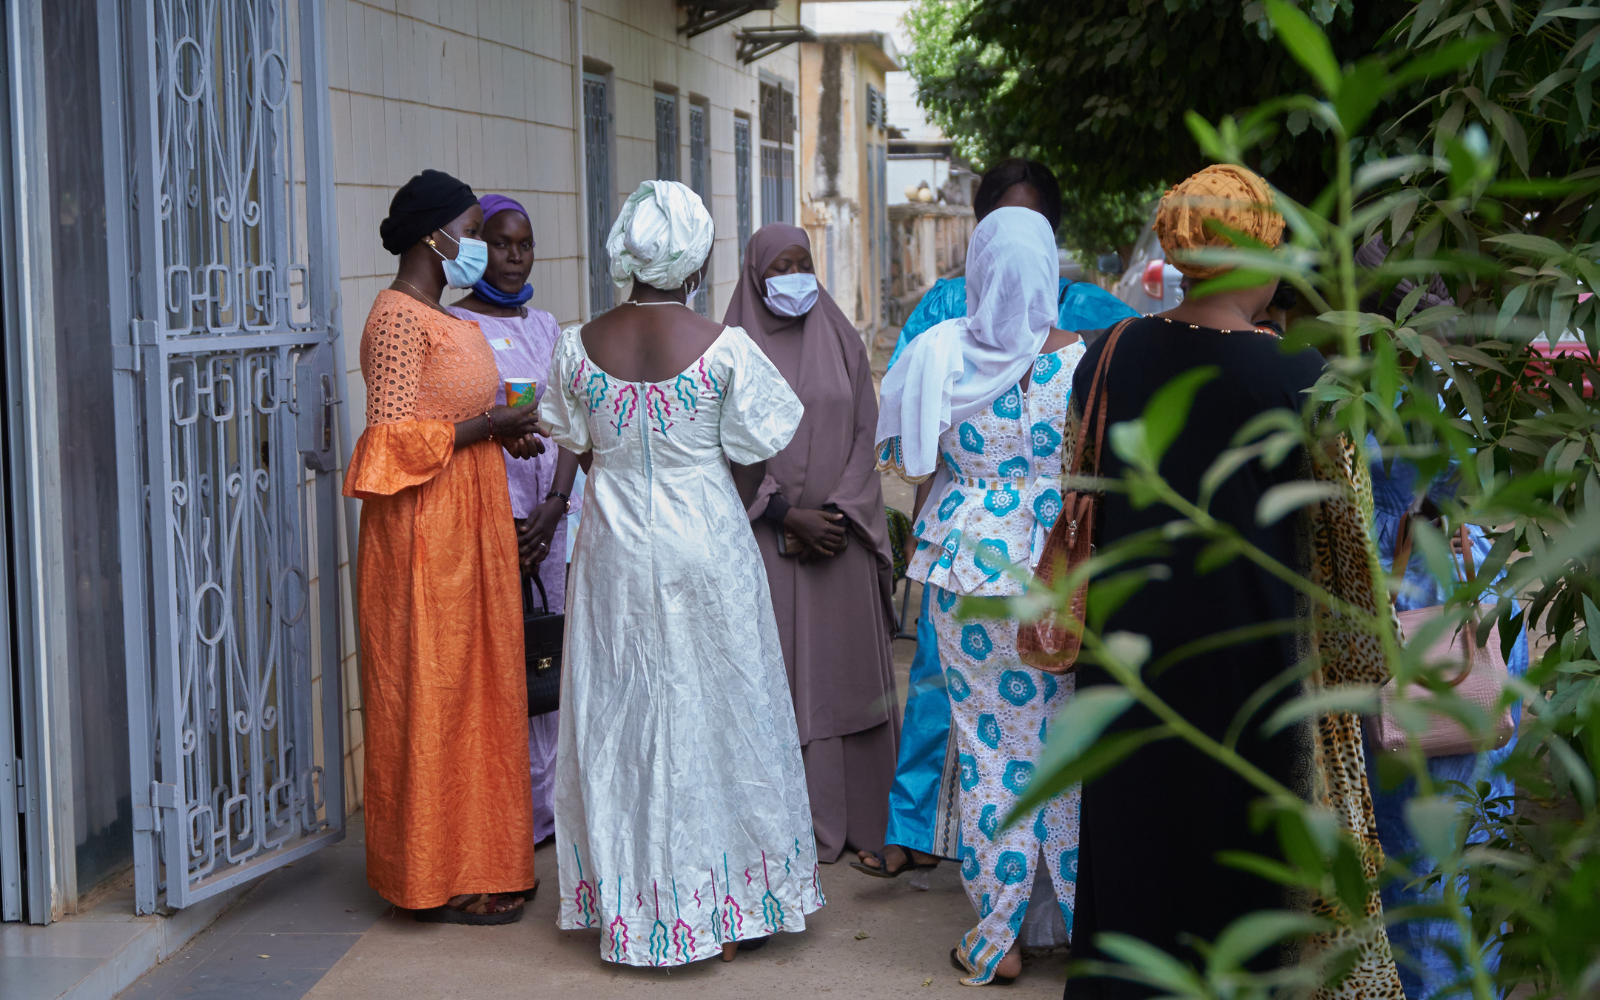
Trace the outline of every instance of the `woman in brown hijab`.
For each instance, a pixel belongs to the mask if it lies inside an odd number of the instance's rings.
[[[876,849],[886,835],[888,795],[895,771],[900,723],[892,667],[892,565],[873,439],[879,414],[863,339],[816,280],[806,231],[786,224],[770,224],[755,232],[747,247],[740,281],[723,322],[743,328],[783,375],[806,409],[792,443],[765,464],[763,481],[749,512],[767,569],[802,745],[819,860],[834,862],[845,849]]]

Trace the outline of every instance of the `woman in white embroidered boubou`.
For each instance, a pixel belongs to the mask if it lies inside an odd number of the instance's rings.
[[[556,779],[556,830],[563,929],[599,928],[602,958],[632,965],[673,966],[757,945],[774,932],[804,930],[806,916],[822,905],[805,774],[765,570],[734,477],[743,472],[752,497],[765,461],[789,443],[804,410],[780,373],[742,331],[700,318],[684,304],[704,275],[712,223],[697,195],[679,183],[648,180],[630,197],[608,240],[614,279],[633,282],[630,302],[560,336],[540,413],[553,438],[587,463],[585,512],[573,555]]]

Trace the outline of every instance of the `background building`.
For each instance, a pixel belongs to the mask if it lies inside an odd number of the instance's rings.
[[[900,69],[892,37],[882,32],[823,33],[801,45],[801,90],[816,97],[804,103],[802,117],[801,223],[809,234],[819,279],[865,337],[886,323],[885,301],[889,263],[886,172],[890,127],[887,119],[886,74]]]

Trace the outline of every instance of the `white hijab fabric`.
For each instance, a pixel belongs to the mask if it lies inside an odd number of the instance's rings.
[[[935,472],[939,437],[945,430],[975,414],[1018,383],[1035,360],[1057,318],[1059,264],[1055,239],[1043,215],[1028,208],[1007,207],[994,210],[977,226],[969,245],[966,268],[967,317],[941,322],[913,339],[882,381],[879,421],[875,437],[881,454],[890,438],[900,437],[905,476],[919,480]]]
[[[610,231],[606,243],[612,279],[619,285],[625,285],[635,278],[650,286],[663,290],[676,290],[703,265],[711,249],[714,236],[713,222],[699,196],[683,183],[660,180],[646,180],[630,195]]]

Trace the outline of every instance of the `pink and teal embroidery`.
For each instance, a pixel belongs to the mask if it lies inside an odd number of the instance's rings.
[[[622,902],[622,893],[621,884],[619,879],[617,895],[617,910],[618,914],[609,925],[611,941],[611,961],[620,963],[624,961],[629,946],[629,933],[627,924],[621,916]]]
[[[678,376],[674,384],[674,394],[677,398],[680,408],[689,415],[691,422],[697,417],[701,387],[693,377],[686,373]]]
[[[609,378],[602,372],[595,372],[590,375],[583,390],[586,404],[591,412],[597,410],[604,401],[609,385]]]
[[[712,926],[714,935],[719,946],[722,944],[722,937],[721,924],[717,913],[715,912],[716,908],[717,889],[714,868],[708,870],[712,882],[711,893],[713,904]]]
[[[661,918],[658,885],[653,879],[652,883],[655,908],[655,919],[648,939],[650,956],[653,964],[659,966],[665,963],[668,940],[668,932],[665,924]]]
[[[674,950],[674,957],[681,963],[692,959],[695,948],[695,941],[692,927],[682,919],[678,901],[675,879],[672,879],[672,889],[675,913],[677,918],[671,932],[671,938]]]
[[[595,915],[595,895],[594,890],[585,879],[580,855],[574,843],[573,849],[578,868],[579,879],[574,896],[574,902],[581,916],[586,927],[594,927]]]
[[[703,355],[697,362],[695,371],[699,381],[708,394],[719,398],[722,393],[722,387],[720,382],[708,367]]]
[[[673,424],[671,417],[673,412],[671,403],[668,399],[664,390],[658,385],[648,385],[645,391],[645,402],[647,417],[653,425],[653,429],[664,435]]]
[[[766,887],[766,891],[762,897],[763,915],[769,934],[781,930],[784,925],[784,918],[782,906],[771,891],[770,880],[767,869],[767,859],[764,849],[762,855],[763,874]]]
[[[629,425],[637,409],[638,397],[637,387],[631,384],[624,384],[617,393],[613,405],[615,419],[612,424],[619,438],[623,429]]]
[[[724,880],[728,887],[728,893],[724,898],[723,928],[726,940],[738,940],[742,929],[742,911],[737,902],[731,894],[732,884],[728,869],[728,862],[726,852],[724,856],[725,876]]]

